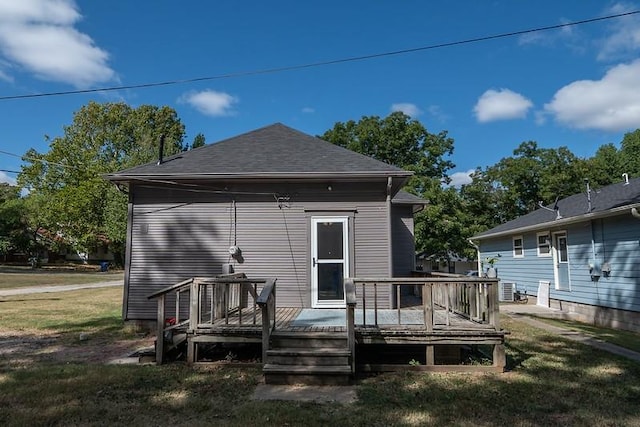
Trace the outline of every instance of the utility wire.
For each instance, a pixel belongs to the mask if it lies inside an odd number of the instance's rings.
[[[210,76],[137,84],[88,89],[18,95],[0,96],[0,101],[69,95],[112,91],[167,86],[216,80],[277,73],[359,61],[406,54],[416,52],[474,43],[557,29],[624,17],[639,14],[640,10],[627,12],[554,25],[540,27],[467,39],[393,51],[337,59],[296,65],[254,70]]]
[[[18,174],[21,172],[9,170],[4,169],[0,169],[0,172],[10,173],[14,174]]]
[[[31,161],[32,162],[39,162],[64,168],[69,168],[73,169],[80,170],[80,169],[71,165],[60,163],[58,163],[30,156],[24,155],[19,155],[1,150],[0,149],[0,154],[4,154],[10,156]],[[20,173],[19,171],[14,173]]]

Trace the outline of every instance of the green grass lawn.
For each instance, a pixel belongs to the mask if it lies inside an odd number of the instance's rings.
[[[253,401],[249,398],[262,377],[258,368],[190,367],[184,364],[119,366],[102,364],[16,361],[17,356],[0,353],[0,426],[34,425],[161,425],[184,426],[215,425],[260,426],[266,425],[313,426],[388,426],[448,425],[467,426],[529,426],[552,425],[601,426],[640,425],[640,364],[556,336],[505,317],[502,326],[509,331],[507,350],[509,371],[503,374],[430,374],[410,372],[377,375],[358,380],[357,387],[358,401],[349,405],[296,402]],[[120,292],[114,289],[62,292],[47,302],[38,296],[4,298],[0,304],[0,334],[18,330],[75,336],[78,331],[90,329],[93,335],[122,339],[130,335],[119,319]]]
[[[55,269],[51,268],[35,269],[24,267],[4,266],[0,266],[0,289],[8,289],[38,286],[46,286],[69,285],[101,282],[119,280],[123,280],[123,273],[119,271],[100,272],[87,269],[75,271],[70,269]]]
[[[539,317],[535,316],[536,319],[553,325],[581,332],[592,336],[603,341],[611,343],[640,353],[640,334],[629,331],[598,327],[593,325],[569,320],[552,319]]]

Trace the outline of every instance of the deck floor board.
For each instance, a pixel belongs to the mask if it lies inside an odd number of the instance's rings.
[[[262,316],[259,308],[248,307],[242,309],[242,315],[237,311],[227,318],[217,319],[212,323],[201,323],[196,333],[200,334],[249,335],[261,334],[262,329]],[[449,325],[446,325],[446,311],[437,309],[434,313],[434,333],[441,334],[449,332],[453,334],[458,334],[462,332],[483,334],[496,332],[490,324],[475,322],[450,312],[449,319]],[[346,332],[346,326],[339,326],[333,325],[329,326],[313,325],[297,326],[293,323],[303,310],[301,308],[291,307],[278,307],[276,311],[276,330],[285,331],[330,332]],[[364,333],[381,332],[388,331],[391,335],[400,332],[422,334],[424,327],[420,324],[383,324],[379,325],[365,324],[356,326],[356,330]],[[414,309],[408,308],[403,308],[402,312]]]

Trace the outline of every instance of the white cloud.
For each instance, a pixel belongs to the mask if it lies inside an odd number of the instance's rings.
[[[11,185],[16,185],[16,179],[8,175],[4,172],[0,171],[0,183],[8,183]]]
[[[456,172],[449,176],[451,181],[449,185],[458,188],[466,184],[470,184],[472,181],[471,175],[476,171],[473,168],[464,172]]]
[[[303,113],[309,113],[307,114],[314,113],[315,113],[315,109],[311,107],[304,107],[302,110]]]
[[[395,112],[399,111],[413,118],[419,116],[422,112],[415,104],[409,103],[394,103],[391,107],[391,112]]]
[[[13,77],[6,73],[1,69],[0,70],[0,80],[2,80],[11,83],[14,81]]]
[[[182,96],[178,101],[186,103],[190,105],[203,114],[214,117],[227,116],[233,115],[236,113],[233,109],[234,105],[238,103],[238,98],[223,92],[219,92],[212,90],[206,90],[199,92],[190,92]]]
[[[576,51],[583,51],[585,38],[577,27],[573,26],[564,26],[555,30],[547,31],[538,31],[526,33],[518,37],[518,45],[537,45],[546,47],[563,46],[567,46]],[[559,25],[569,24],[571,20],[562,18],[558,24]]]
[[[445,113],[443,111],[440,106],[436,105],[430,105],[427,109],[428,112],[430,116],[431,116],[437,120],[442,123],[446,122],[449,118],[449,116]]]
[[[544,111],[553,116],[559,122],[571,127],[582,129],[595,129],[615,132],[627,130],[640,126],[640,59],[628,64],[620,64],[610,69],[601,80],[582,80],[573,82],[557,91],[552,100],[544,106]]]
[[[108,65],[109,56],[106,51],[96,46],[93,40],[87,35],[75,29],[74,24],[82,18],[75,3],[71,0],[0,0],[0,51],[5,61],[34,74],[39,79],[67,83],[79,88],[88,87],[96,83],[109,81],[115,78],[115,73]]]
[[[522,95],[507,89],[494,90],[490,89],[483,93],[474,107],[474,112],[478,121],[482,123],[491,121],[517,119],[525,117],[528,111],[533,105],[531,101]]]
[[[598,60],[604,61],[628,58],[628,54],[636,54],[640,47],[640,17],[635,15],[621,17],[616,19],[614,24],[609,25],[611,32],[609,36],[600,41],[600,49],[597,56]],[[619,14],[632,11],[636,8],[631,4],[617,3],[610,8],[607,12],[609,14]]]

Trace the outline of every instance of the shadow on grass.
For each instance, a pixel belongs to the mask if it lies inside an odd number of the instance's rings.
[[[629,361],[515,322],[509,322],[504,326],[511,331],[507,348],[512,371],[502,374],[430,374],[411,372],[376,375],[358,383],[358,402],[348,405],[295,402],[251,401],[250,397],[254,388],[261,380],[260,370],[244,368],[192,368],[181,363],[159,366],[103,366],[58,364],[20,369],[9,369],[0,364],[0,407],[7,408],[0,416],[0,423],[7,425],[30,424],[95,424],[146,425],[159,423],[178,425],[222,424],[227,425],[360,425],[364,426],[401,425],[587,425],[639,425],[640,421],[637,403],[640,399],[640,364]]]
[[[49,328],[60,331],[64,333],[76,333],[89,331],[95,334],[105,334],[109,335],[115,333],[122,332],[124,327],[124,323],[121,318],[112,316],[103,316],[76,322],[71,321],[67,321],[63,323],[47,325]]]

